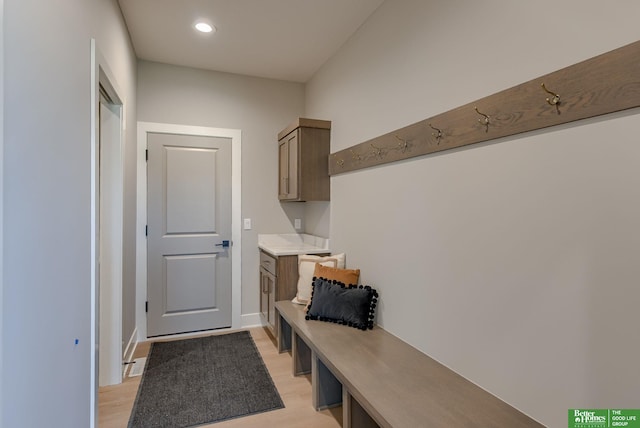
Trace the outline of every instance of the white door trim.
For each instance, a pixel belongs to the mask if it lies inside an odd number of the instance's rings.
[[[91,262],[90,271],[91,275],[90,348],[90,428],[97,426],[98,411],[97,413],[100,351],[102,345],[102,360],[108,367],[120,369],[122,365],[122,273],[123,201],[124,189],[122,144],[124,131],[126,127],[126,99],[120,97],[121,92],[107,62],[97,45],[95,39],[90,40],[91,70],[90,141],[91,145],[90,154],[91,217],[90,221],[91,233]],[[112,300],[105,317],[101,327],[100,317],[100,283],[99,264],[101,240],[99,226],[99,210],[100,195],[99,182],[100,164],[99,157],[100,119],[99,115],[100,93],[100,86],[102,86],[115,104],[119,106],[120,127],[114,162],[109,168],[112,169],[114,184],[110,190],[117,205],[117,214],[112,218],[114,226],[109,232],[118,244],[111,253],[112,259],[119,260],[115,274],[119,277],[115,287],[111,290]],[[100,329],[107,332],[106,342],[100,340]]]
[[[161,133],[230,138],[232,142],[232,245],[231,251],[232,259],[232,324],[231,329],[238,329],[242,328],[241,305],[241,177],[241,130],[148,122],[138,122],[137,135],[137,217],[136,232],[137,236],[136,261],[136,325],[138,333],[138,340],[143,341],[147,339],[147,332],[145,306],[147,299],[147,249],[145,231],[147,219],[147,182],[146,165],[147,133]]]
[[[4,307],[3,300],[4,286],[3,279],[4,275],[3,266],[3,261],[4,257],[3,250],[4,246],[3,235],[4,215],[3,215],[4,183],[3,179],[4,175],[3,169],[4,161],[4,31],[0,31],[0,308]],[[3,320],[0,316],[0,373],[3,373]],[[3,409],[4,403],[3,394],[4,384],[0,388],[0,425],[2,424],[3,416]],[[4,0],[0,0],[0,29],[4,29]]]

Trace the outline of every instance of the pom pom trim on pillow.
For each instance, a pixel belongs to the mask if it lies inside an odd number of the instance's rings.
[[[331,281],[324,278],[314,277],[310,304],[304,319],[331,322],[356,328],[363,330],[372,329],[378,297],[377,291],[369,286],[346,285],[336,280]]]

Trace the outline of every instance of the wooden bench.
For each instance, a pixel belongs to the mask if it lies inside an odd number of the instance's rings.
[[[313,406],[318,410],[343,405],[343,428],[380,427],[412,428],[417,427],[483,427],[510,428],[543,426],[511,406],[379,327],[366,331],[326,322],[305,320],[304,307],[287,301],[280,301],[275,304],[279,320],[278,348],[280,352],[291,351],[294,376],[311,373]]]

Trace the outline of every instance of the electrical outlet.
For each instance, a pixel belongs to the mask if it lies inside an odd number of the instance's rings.
[[[300,230],[301,228],[301,219],[295,219],[294,222],[294,227],[296,230]]]
[[[252,228],[252,223],[251,218],[245,218],[244,221],[244,230],[251,230]]]

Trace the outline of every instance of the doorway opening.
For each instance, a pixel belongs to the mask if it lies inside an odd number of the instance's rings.
[[[98,297],[99,303],[99,341],[99,364],[98,368],[99,386],[118,384],[122,381],[123,366],[122,362],[124,349],[122,337],[123,238],[123,189],[122,134],[122,103],[113,98],[118,94],[111,93],[100,83],[98,158],[98,201],[99,269]]]
[[[91,308],[90,391],[90,427],[97,427],[98,385],[119,384],[122,380],[123,356],[122,327],[123,245],[124,183],[123,148],[124,104],[106,61],[97,48],[95,40],[91,40],[91,210]]]

